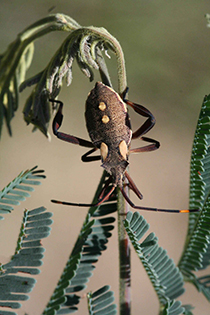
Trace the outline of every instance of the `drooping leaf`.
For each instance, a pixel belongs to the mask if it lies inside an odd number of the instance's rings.
[[[127,87],[125,71],[125,65],[123,53],[119,42],[105,29],[91,26],[89,27],[83,27],[78,25],[76,27],[72,25],[72,31],[54,55],[45,69],[31,78],[21,84],[20,89],[21,91],[28,85],[36,84],[31,94],[28,98],[24,107],[24,119],[28,124],[32,123],[35,127],[34,130],[38,128],[44,135],[48,137],[48,129],[49,123],[52,113],[52,109],[49,103],[49,99],[54,99],[58,96],[65,78],[67,85],[70,85],[73,77],[72,72],[72,66],[75,59],[82,72],[92,81],[94,77],[93,69],[98,70],[101,76],[101,81],[111,87],[111,83],[105,61],[102,54],[102,50],[106,53],[108,49],[112,51],[116,55],[118,78],[119,94],[122,96]]]
[[[98,62],[98,55],[100,55],[100,61],[102,58],[99,47],[104,40],[102,36],[105,30],[91,27],[85,28],[80,27],[72,32],[63,43],[57,51],[45,69],[40,73],[25,82],[23,82],[20,88],[21,90],[28,85],[35,83],[37,83],[31,94],[27,100],[23,111],[25,120],[28,124],[31,123],[48,137],[48,133],[47,131],[52,112],[49,103],[49,98],[54,99],[59,93],[65,77],[66,79],[67,85],[70,85],[72,80],[72,67],[74,59],[76,59],[79,66],[83,73],[92,81],[94,76],[92,68],[98,69],[102,62]],[[105,76],[106,71],[105,62],[103,63],[103,75]],[[90,48],[94,45],[94,49]]]
[[[68,31],[80,27],[78,23],[69,17],[63,14],[53,14],[36,22],[31,25],[20,33],[18,35],[16,40],[10,44],[4,54],[0,55],[0,136],[2,131],[3,120],[5,117],[6,124],[10,135],[12,134],[11,125],[11,121],[14,116],[19,104],[18,103],[19,98],[18,96],[19,86],[25,79],[26,72],[30,66],[33,58],[34,46],[34,41],[38,38],[50,32],[58,30]]]

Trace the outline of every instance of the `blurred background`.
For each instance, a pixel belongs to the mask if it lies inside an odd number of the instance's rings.
[[[133,201],[137,204],[154,207],[181,209],[188,209],[189,171],[192,142],[197,121],[204,95],[210,93],[210,30],[206,25],[205,13],[210,13],[209,1],[184,0],[170,1],[121,0],[61,1],[0,0],[0,53],[3,53],[19,32],[35,21],[51,13],[63,13],[70,16],[83,26],[103,26],[120,41],[125,54],[130,100],[145,106],[153,113],[157,121],[155,126],[147,136],[160,141],[161,145],[159,151],[130,156],[130,174],[144,196],[141,202],[131,195]],[[23,170],[29,169],[36,165],[45,170],[47,177],[27,201],[23,203],[10,215],[5,216],[5,221],[1,222],[0,239],[4,240],[1,244],[0,262],[6,263],[14,251],[24,208],[32,209],[43,205],[52,212],[54,222],[50,237],[42,241],[46,250],[42,272],[37,278],[37,284],[23,308],[18,314],[40,315],[51,295],[68,258],[87,212],[86,208],[75,208],[56,205],[50,202],[51,198],[76,202],[90,202],[102,173],[100,162],[82,163],[80,156],[85,153],[87,149],[62,142],[53,136],[50,143],[39,131],[32,133],[32,125],[27,126],[21,117],[24,103],[30,92],[30,87],[20,95],[20,106],[12,123],[13,136],[9,137],[4,125],[0,147],[0,190]],[[81,72],[75,62],[73,70],[73,81],[70,87],[63,86],[59,99],[65,103],[62,131],[70,133],[81,138],[88,139],[84,121],[85,102],[87,95],[94,85]],[[177,262],[181,254],[187,229],[188,216],[184,214],[173,214],[153,213],[142,211],[150,226],[150,232],[155,232],[159,239],[159,244],[168,251],[169,256]],[[132,273],[131,277],[132,293],[132,314],[158,314],[158,301],[141,263],[132,249]],[[118,303],[118,261],[117,232],[116,228],[106,250],[100,258],[93,276],[88,285],[88,291],[94,291],[105,284],[109,284],[115,293],[116,303]],[[35,56],[27,77],[34,75],[44,68],[67,35],[63,32],[54,32],[37,41],[35,47]],[[186,285],[186,293],[179,299],[185,304],[195,305],[194,315],[209,315],[209,302],[190,285]],[[107,62],[114,87],[117,89],[115,56],[111,54],[112,60]],[[130,110],[133,131],[143,123],[144,119]],[[79,314],[87,314],[85,297],[80,304]],[[132,147],[144,145],[136,140]],[[100,79],[96,73],[96,80]]]

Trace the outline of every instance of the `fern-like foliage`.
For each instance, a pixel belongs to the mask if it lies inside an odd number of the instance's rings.
[[[179,301],[171,300],[173,301],[168,301],[165,306],[163,312],[162,310],[161,315],[179,315],[183,314],[188,315],[186,314],[191,315],[188,313],[186,313],[186,311],[184,307],[182,305],[180,301]]]
[[[187,315],[193,315],[192,310],[195,308],[190,305],[183,305],[183,306],[185,309],[184,313],[182,314]]]
[[[115,218],[108,216],[109,214],[117,211],[116,195],[114,195],[111,202],[103,204],[98,207],[91,207],[89,210],[78,238],[59,281],[51,298],[42,315],[61,314],[67,314],[75,312],[78,310],[77,305],[81,298],[76,294],[85,289],[89,278],[91,277],[95,268],[95,264],[98,260],[102,252],[107,249],[106,245],[111,234],[111,230],[115,227],[111,224],[115,221]],[[93,202],[95,202],[99,192],[107,179],[107,174],[104,172],[96,192]]]
[[[40,179],[47,177],[42,173],[45,171],[41,170],[37,170],[37,166],[29,170],[25,171],[23,171],[11,182],[1,191],[0,192],[0,213],[7,214],[5,213],[9,213],[14,209],[13,206],[15,205],[19,205],[21,201],[25,201],[26,197],[30,197],[29,191],[30,193],[34,190],[33,186],[39,185],[41,184]],[[4,217],[0,216],[0,220],[4,219]]]
[[[165,250],[157,244],[157,238],[152,232],[147,236],[141,244],[139,241],[149,229],[149,225],[146,221],[138,212],[133,213],[129,211],[124,222],[124,225],[133,246],[145,269],[156,292],[160,303],[160,309],[164,310],[162,314],[169,314],[178,315],[183,313],[184,309],[179,301],[173,301],[184,292],[183,284],[184,285],[183,279],[182,275],[179,270],[175,265],[172,259],[169,258]]]
[[[88,303],[89,315],[113,315],[117,314],[117,308],[116,304],[113,304],[114,300],[114,293],[110,290],[110,286],[107,286],[107,285],[94,292],[89,292],[87,296],[88,300]]]
[[[29,299],[28,294],[33,288],[36,282],[34,278],[21,275],[19,274],[27,274],[34,275],[39,273],[41,271],[37,268],[42,265],[42,261],[44,249],[41,244],[41,239],[47,237],[50,232],[50,226],[52,223],[51,217],[53,213],[47,212],[45,208],[41,207],[31,210],[25,210],[16,248],[15,253],[12,257],[9,263],[7,263],[1,266],[0,275],[0,307],[6,307],[12,309],[17,309],[21,307],[21,301]],[[0,314],[5,315],[14,315],[17,313],[0,309]]]
[[[3,119],[5,118],[9,133],[11,136],[11,121],[18,107],[18,97],[20,92],[26,87],[36,84],[23,109],[24,117],[27,124],[32,123],[34,126],[34,130],[38,128],[45,136],[49,137],[48,128],[52,112],[52,109],[48,98],[55,99],[59,93],[65,77],[68,86],[72,80],[72,69],[73,61],[76,60],[81,71],[92,81],[94,77],[93,69],[99,70],[102,82],[111,87],[111,82],[102,51],[111,50],[116,55],[118,78],[119,94],[123,95],[127,87],[125,65],[122,49],[118,41],[105,29],[91,26],[89,27],[82,27],[74,20],[68,16],[63,14],[55,14],[42,19],[31,25],[20,33],[15,41],[11,43],[5,53],[0,56],[0,136],[3,123]],[[25,80],[25,74],[31,63],[33,57],[34,41],[40,37],[50,32],[60,30],[70,32],[70,34],[57,51],[44,70],[36,74],[31,78]]]
[[[44,70],[22,83],[20,87],[21,92],[25,87],[36,84],[31,94],[27,100],[23,111],[25,120],[27,124],[31,123],[48,137],[48,126],[52,113],[52,109],[48,99],[55,99],[58,95],[62,86],[64,78],[66,81],[68,87],[71,83],[73,77],[72,72],[73,63],[75,59],[82,72],[88,77],[91,82],[94,78],[94,74],[93,70],[99,70],[102,82],[110,86],[111,83],[107,68],[102,53],[103,50],[107,51],[109,49],[116,55],[118,78],[119,93],[122,95],[127,87],[126,79],[124,59],[121,47],[118,41],[105,29],[91,26],[89,27],[83,27],[71,19],[68,25],[72,32],[69,35],[57,51]]]
[[[210,160],[210,94],[204,98],[195,133],[192,151],[190,173],[190,208],[200,208],[200,213],[190,213],[189,225],[186,244],[181,258],[179,263],[179,267],[188,282],[192,282],[198,290],[203,292],[207,299],[210,301],[210,288],[209,284],[210,280],[210,275],[203,278],[199,278],[191,271],[195,271],[205,269],[210,263],[210,168],[209,164]]]
[[[34,48],[34,44],[30,43],[18,58],[20,60],[14,60],[15,56],[11,55],[17,53],[17,48],[20,42],[17,40],[11,44],[8,51],[6,51],[4,55],[1,55],[0,62],[0,74],[1,72],[0,81],[1,92],[0,95],[0,135],[3,122],[3,116],[5,119],[6,123],[9,134],[12,135],[12,132],[10,123],[14,115],[14,114],[18,107],[19,99],[19,91],[18,91],[20,83],[24,81],[26,72],[30,66],[33,56]]]
[[[66,314],[74,312],[77,308],[73,305],[78,304],[79,298],[75,295],[66,295],[66,292],[71,293],[70,289],[67,291],[68,286],[69,288],[70,280],[72,284],[72,282],[76,276],[82,257],[82,249],[88,236],[91,232],[91,227],[95,221],[90,221],[87,217],[78,238],[73,251],[69,258],[62,274],[52,296],[48,304],[43,313],[44,314],[59,314],[59,310],[62,309],[62,314]],[[81,290],[85,287],[84,283],[86,283],[88,278],[87,273],[91,272],[86,268],[83,274],[81,272],[79,281],[74,281],[73,284],[72,292]],[[63,311],[64,307],[66,309],[66,313]]]
[[[14,116],[19,104],[19,86],[25,79],[26,72],[30,66],[33,58],[34,46],[34,41],[38,38],[52,31],[61,30],[70,31],[69,24],[77,26],[77,23],[67,16],[59,14],[51,15],[36,22],[18,34],[17,39],[9,45],[8,49],[6,50],[4,54],[0,55],[0,137],[4,118],[10,135],[12,134],[11,127],[11,121]]]

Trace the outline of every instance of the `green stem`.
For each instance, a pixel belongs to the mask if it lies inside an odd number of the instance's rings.
[[[19,35],[22,41],[30,36],[36,32],[40,29],[46,26],[47,24],[52,23],[51,25],[53,26],[54,24],[57,28],[57,29],[65,31],[72,31],[76,29],[81,27],[77,22],[68,16],[61,14],[57,13],[59,14],[51,15],[39,20],[28,27],[22,31]]]
[[[130,281],[131,283],[130,276],[130,249],[129,240],[128,236],[124,227],[123,221],[128,211],[128,205],[125,201],[119,188],[118,189],[118,236],[119,258],[119,297],[120,315],[129,315],[131,311],[131,290]],[[98,49],[96,60],[99,66],[99,69],[102,81],[104,84],[111,86],[111,83],[108,71],[102,55]]]
[[[131,290],[130,269],[130,247],[129,240],[128,236],[124,227],[123,221],[128,211],[128,205],[125,201],[118,187],[118,235],[119,257],[119,298],[120,310],[119,315],[131,315]]]
[[[126,89],[127,87],[126,72],[124,56],[123,51],[120,44],[115,37],[110,34],[107,30],[101,27],[102,28],[92,27],[88,27],[87,29],[95,34],[102,37],[105,42],[106,43],[107,43],[114,52],[116,56],[117,63],[118,81],[118,86],[119,94],[122,95]]]

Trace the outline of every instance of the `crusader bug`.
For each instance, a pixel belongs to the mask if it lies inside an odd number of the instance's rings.
[[[59,103],[59,108],[53,122],[53,133],[60,139],[64,141],[86,147],[91,149],[82,156],[82,161],[85,162],[100,160],[102,161],[102,166],[110,175],[99,195],[98,200],[95,204],[76,203],[53,200],[51,202],[74,206],[97,206],[108,200],[116,187],[119,187],[125,199],[134,209],[180,213],[181,212],[194,212],[199,210],[175,210],[161,209],[141,206],[137,206],[133,203],[125,192],[123,183],[125,178],[127,179],[129,188],[137,195],[139,199],[143,199],[142,195],[126,170],[129,163],[128,158],[130,153],[145,152],[153,151],[159,148],[160,145],[158,141],[144,136],[155,124],[155,119],[151,112],[141,105],[136,104],[125,99],[125,95],[123,95],[123,99],[111,88],[98,81],[89,94],[86,103],[85,117],[87,128],[91,141],[86,140],[58,131],[62,123],[63,117],[62,113],[63,103],[56,100],[49,101]],[[131,126],[126,104],[132,108],[136,112],[148,119],[134,132],[132,132]],[[130,146],[131,141],[138,138],[150,144],[139,148],[131,149]],[[93,156],[90,155],[99,149],[101,155]]]

